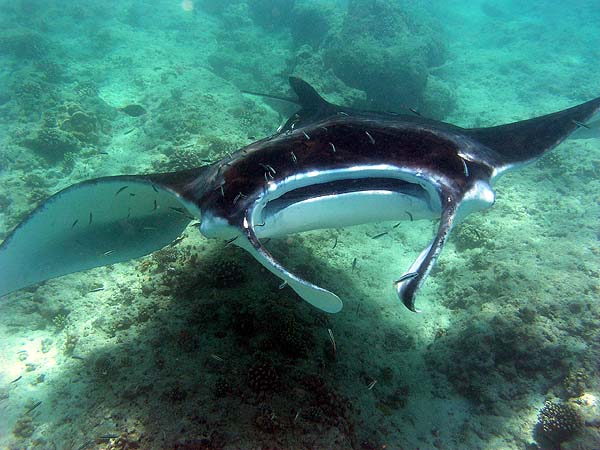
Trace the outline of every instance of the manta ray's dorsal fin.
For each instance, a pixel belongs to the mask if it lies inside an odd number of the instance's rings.
[[[335,107],[328,102],[317,92],[315,88],[305,81],[297,77],[291,76],[290,75],[289,80],[290,85],[297,96],[299,105],[304,109],[314,111],[326,107]]]
[[[298,98],[297,103],[300,105],[301,109],[289,119],[283,127],[282,131],[287,131],[314,123],[327,117],[336,114],[343,109],[327,101],[307,82],[299,78],[291,76],[289,80],[290,85]]]
[[[338,296],[327,290],[310,283],[294,274],[289,271],[277,261],[274,258],[262,244],[257,237],[253,228],[249,224],[247,219],[244,219],[244,228],[245,236],[237,239],[234,243],[247,251],[268,270],[280,278],[286,283],[303,299],[314,306],[326,312],[332,313],[336,313],[341,310],[343,305]]]
[[[288,132],[292,130],[312,123],[334,114],[335,114],[343,109],[327,101],[307,82],[297,77],[290,76],[288,80],[296,98],[282,96],[263,93],[247,90],[242,90],[241,93],[268,98],[299,105],[301,109],[291,116],[280,128],[277,132]]]
[[[291,76],[289,78],[290,85],[296,96],[296,98],[289,97],[248,90],[241,90],[242,93],[281,101],[295,104],[301,106],[304,110],[313,111],[325,107],[330,107],[334,108],[335,106],[326,101],[309,83],[297,77]]]
[[[437,233],[432,241],[419,255],[415,261],[400,279],[395,282],[397,294],[407,308],[414,312],[421,312],[415,308],[414,299],[417,291],[425,280],[435,263],[452,228],[459,202],[451,197],[446,197],[446,199]]]

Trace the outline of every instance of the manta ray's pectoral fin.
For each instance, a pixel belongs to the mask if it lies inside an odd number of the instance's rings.
[[[56,277],[92,268],[129,260],[148,254],[165,246],[178,237],[194,217],[188,211],[186,202],[167,182],[171,179],[163,174],[155,176],[122,176],[101,178],[87,181],[68,187],[49,198],[30,214],[0,245],[0,297],[16,290]],[[171,178],[178,179],[175,172]]]
[[[397,294],[407,308],[414,312],[421,312],[415,308],[414,299],[417,291],[425,280],[435,263],[452,228],[457,209],[457,202],[449,196],[444,206],[438,230],[436,235],[430,244],[422,251],[414,262],[410,267],[395,283]]]
[[[243,248],[247,251],[259,262],[267,269],[285,282],[303,299],[314,306],[328,313],[336,313],[341,310],[343,305],[338,296],[331,292],[318,286],[314,285],[290,272],[277,261],[260,242],[253,229],[245,219],[244,233],[245,231],[245,238],[236,239],[235,244]]]

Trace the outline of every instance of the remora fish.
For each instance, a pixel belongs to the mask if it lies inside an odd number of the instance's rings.
[[[343,306],[338,296],[293,274],[273,258],[261,243],[260,239],[308,230],[387,220],[441,218],[437,234],[407,271],[395,283],[398,295],[409,309],[415,311],[414,296],[434,264],[454,223],[471,212],[491,207],[495,197],[492,185],[505,172],[535,160],[579,129],[589,134],[600,109],[600,98],[556,113],[496,127],[467,129],[417,116],[354,110],[329,103],[304,81],[291,77],[290,81],[300,108],[276,134],[254,143],[211,165],[172,173],[105,177],[76,184],[57,193],[32,212],[0,245],[0,296],[35,283],[65,274],[136,258],[159,249],[176,239],[193,218],[201,219],[200,231],[207,237],[226,239],[245,249],[270,271],[282,279],[306,301],[327,312],[337,312]]]

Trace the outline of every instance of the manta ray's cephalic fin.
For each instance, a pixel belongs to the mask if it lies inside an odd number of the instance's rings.
[[[279,263],[268,251],[261,243],[254,230],[245,217],[243,227],[246,236],[242,236],[234,242],[239,246],[247,251],[259,262],[272,273],[283,280],[303,299],[314,306],[328,313],[336,313],[342,310],[343,304],[339,297],[335,294],[325,289],[315,285],[303,279],[292,273]]]
[[[415,308],[415,296],[418,290],[427,277],[430,271],[435,264],[440,253],[452,228],[459,203],[450,197],[446,197],[443,208],[439,226],[436,235],[432,241],[419,255],[415,261],[400,279],[395,282],[396,290],[399,297],[407,308],[414,312],[421,312]]]

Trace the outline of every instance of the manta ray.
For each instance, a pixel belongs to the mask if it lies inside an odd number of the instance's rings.
[[[495,201],[494,185],[502,174],[535,160],[574,133],[590,134],[599,122],[600,98],[557,112],[532,119],[486,128],[465,128],[415,115],[360,110],[331,104],[306,82],[293,76],[289,79],[298,109],[275,134],[251,144],[212,164],[177,172],[103,177],[81,182],[54,194],[29,214],[0,245],[0,296],[54,277],[137,258],[164,247],[177,238],[193,219],[200,220],[199,230],[205,237],[225,240],[246,250],[261,264],[291,287],[300,297],[321,310],[334,314],[343,308],[339,296],[289,271],[269,253],[260,240],[304,231],[392,220],[440,219],[436,235],[408,269],[393,282],[398,296],[406,307],[415,312],[415,295],[435,263],[453,226],[470,213],[491,207]]]

